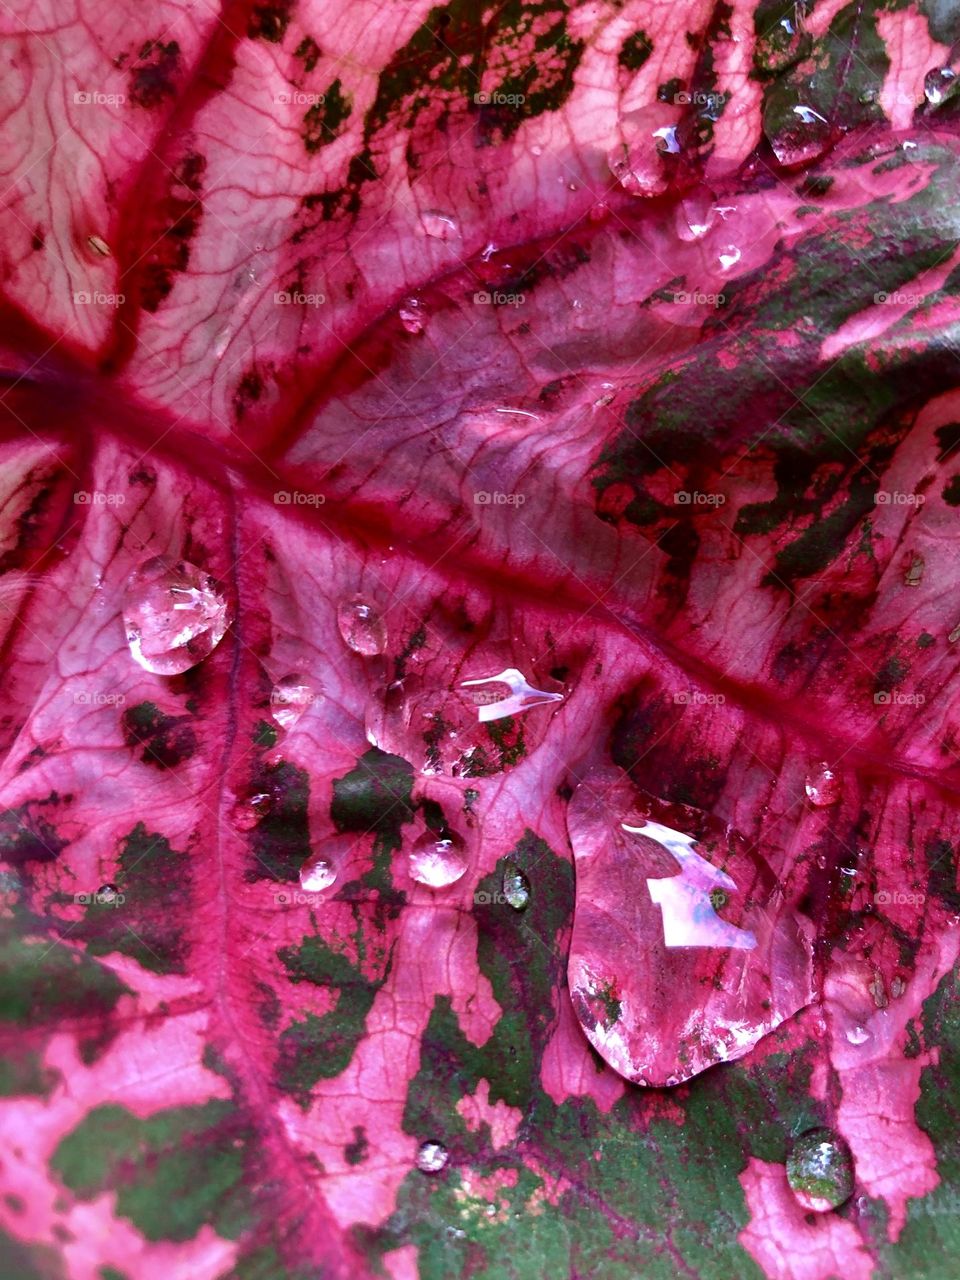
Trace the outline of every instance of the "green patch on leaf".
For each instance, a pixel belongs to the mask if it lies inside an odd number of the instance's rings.
[[[85,955],[57,943],[24,941],[6,930],[0,937],[0,1020],[25,1025],[63,1022],[74,1019],[94,1022],[113,1010],[121,995],[130,994],[129,989],[108,969]]]
[[[308,815],[309,797],[309,774],[304,770],[283,760],[270,764],[261,762],[254,771],[250,784],[250,793],[269,796],[268,810],[250,834],[253,863],[246,876],[251,880],[264,879],[298,884],[300,869],[310,853],[310,836]]]

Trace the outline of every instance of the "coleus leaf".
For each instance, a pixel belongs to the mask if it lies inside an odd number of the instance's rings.
[[[687,5],[680,20],[664,5],[353,8],[299,4],[109,9],[50,24],[30,7],[3,10],[11,50],[5,83],[3,502],[2,1089],[4,1274],[49,1277],[537,1276],[948,1275],[955,1248],[957,979],[956,552],[958,147],[951,90],[957,17],[950,5]],[[816,997],[740,1058],[669,1090],[626,1084],[588,1045],[565,983],[576,896],[569,817],[575,787],[595,769],[617,769],[661,804],[694,808],[749,840],[815,930]],[[233,623],[207,657],[179,673],[156,674],[134,661],[122,623],[128,578],[157,555],[196,564],[222,594]],[[789,1189],[785,1165],[797,1136],[821,1125],[850,1144],[855,1194],[835,1212],[810,1215]],[[411,880],[407,852],[418,838],[460,838],[467,872],[440,891]],[[544,697],[519,715],[478,722],[476,682],[514,670]],[[358,601],[382,618],[387,642],[344,644]],[[827,761],[836,779],[834,803],[810,804],[804,784]],[[326,889],[300,888],[307,859],[336,868]],[[590,900],[617,911],[600,867]]]

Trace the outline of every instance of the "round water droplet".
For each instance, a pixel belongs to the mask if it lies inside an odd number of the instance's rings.
[[[830,123],[820,112],[804,104],[795,104],[791,110],[773,119],[764,118],[764,130],[776,159],[785,168],[792,169],[812,163],[827,151],[833,138]]]
[[[429,1140],[422,1143],[417,1154],[416,1163],[419,1170],[428,1174],[435,1174],[441,1172],[448,1162],[449,1153],[443,1144],[433,1140]]]
[[[314,856],[306,861],[300,869],[299,877],[301,888],[308,892],[320,892],[331,886],[337,880],[337,872],[330,862],[322,856]]]
[[[835,773],[826,762],[820,762],[808,773],[805,782],[805,792],[812,805],[819,807],[827,807],[835,804],[841,799],[841,792],[840,781]]]
[[[523,871],[512,863],[508,863],[503,873],[502,892],[508,904],[516,910],[521,911],[527,907],[530,901],[531,891],[530,883]]]
[[[398,313],[399,318],[404,329],[410,334],[418,334],[423,331],[426,320],[426,314],[418,298],[412,297],[405,299]]]
[[[734,245],[729,245],[721,248],[718,255],[721,268],[724,271],[732,269],[740,260],[742,255],[740,249]]]
[[[211,577],[195,565],[185,561],[170,561],[163,557],[155,557],[139,567],[128,577],[123,600],[123,617],[127,640],[134,659],[147,671],[161,675],[176,675],[191,669],[209,655],[222,639],[233,618],[232,608]]]
[[[385,624],[381,615],[374,605],[361,597],[357,596],[341,603],[338,608],[337,620],[340,633],[347,646],[354,651],[365,656],[374,656],[382,653],[386,646],[387,637]]]
[[[957,74],[949,67],[931,69],[925,76],[924,85],[924,95],[928,104],[935,106],[940,105],[951,92]]]
[[[853,1165],[849,1147],[840,1135],[827,1128],[817,1128],[801,1135],[796,1141],[786,1163],[787,1180],[796,1199],[804,1209],[814,1212],[827,1212],[843,1204],[853,1192]]]
[[[409,855],[410,874],[414,880],[435,889],[449,887],[461,878],[468,867],[463,853],[463,841],[451,831],[442,837],[428,831],[416,841]]]
[[[272,802],[271,794],[264,792],[253,792],[248,796],[237,799],[230,812],[230,819],[232,824],[237,830],[245,832],[253,829],[269,812]]]
[[[428,210],[421,215],[421,224],[426,235],[441,240],[449,240],[459,237],[460,231],[457,219],[452,214],[434,210]]]
[[[679,202],[676,215],[676,228],[679,239],[689,242],[699,239],[706,235],[717,220],[718,213],[711,193],[704,191],[692,193]]]
[[[858,1045],[865,1043],[872,1038],[870,1032],[866,1030],[863,1026],[855,1025],[847,1030],[846,1037],[851,1044]]]
[[[275,722],[284,730],[291,730],[299,721],[318,696],[311,683],[305,676],[298,674],[290,674],[281,678],[274,687],[271,693],[271,715]]]
[[[117,886],[111,883],[101,885],[97,892],[97,900],[103,904],[113,904],[116,900],[119,893]]]

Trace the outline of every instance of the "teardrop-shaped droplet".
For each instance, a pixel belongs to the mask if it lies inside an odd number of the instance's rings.
[[[417,1153],[416,1162],[418,1168],[422,1173],[433,1174],[441,1172],[448,1162],[449,1153],[444,1145],[436,1141],[429,1140],[422,1143]]]
[[[289,731],[299,722],[306,711],[316,699],[317,694],[310,680],[301,674],[289,674],[278,680],[271,693],[271,715],[275,722],[282,728]]]
[[[378,609],[369,601],[359,596],[355,596],[351,599],[343,601],[338,608],[337,618],[340,634],[347,646],[354,651],[365,656],[374,656],[382,653],[386,647],[387,635],[385,623]]]
[[[924,81],[924,96],[928,104],[935,106],[940,105],[947,97],[952,95],[955,88],[956,73],[949,67],[931,69],[926,75]]]
[[[410,876],[418,882],[435,889],[448,887],[463,877],[468,864],[463,854],[463,841],[451,831],[441,837],[428,831],[415,842],[409,856]]]
[[[420,301],[414,297],[406,298],[397,313],[403,327],[408,333],[415,334],[421,333],[425,327],[426,316]]]
[[[531,894],[531,889],[529,881],[523,871],[513,863],[508,863],[504,870],[502,882],[502,892],[508,904],[516,910],[522,911],[528,906]]]
[[[840,780],[835,773],[826,762],[819,762],[807,775],[805,781],[805,792],[807,797],[815,807],[827,807],[836,804],[841,798]]]
[[[451,240],[459,237],[460,231],[458,220],[452,214],[436,210],[428,210],[421,215],[421,225],[426,235],[432,238],[443,240]]]
[[[829,149],[833,134],[829,121],[818,111],[808,105],[796,103],[786,112],[764,116],[764,130],[776,159],[784,168],[793,169],[812,163]]]
[[[701,811],[643,795],[620,770],[603,770],[585,779],[569,803],[567,821],[576,867],[576,907],[567,969],[572,1002],[585,1034],[604,1059],[626,1079],[658,1086],[685,1081],[714,1064],[738,1058],[813,998],[811,922],[785,901],[782,888],[766,861],[730,829]]]
[[[848,1145],[840,1135],[828,1128],[816,1128],[798,1136],[786,1161],[787,1180],[796,1200],[806,1211],[826,1212],[841,1206],[853,1192],[853,1163]]]
[[[299,876],[301,888],[308,892],[320,892],[334,884],[337,878],[336,870],[330,861],[321,855],[312,857],[305,862],[300,870]]]
[[[232,608],[211,577],[195,565],[185,561],[170,561],[163,557],[154,557],[143,564],[128,577],[123,599],[123,617],[127,640],[132,656],[146,671],[161,675],[176,675],[191,669],[209,655],[221,640],[232,620]]]

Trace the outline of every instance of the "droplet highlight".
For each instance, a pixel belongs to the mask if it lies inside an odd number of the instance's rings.
[[[514,910],[521,911],[525,910],[529,904],[531,895],[531,888],[529,880],[521,869],[510,862],[504,870],[502,881],[502,893],[507,902]]]
[[[307,860],[300,870],[299,877],[301,888],[307,892],[320,892],[328,888],[335,883],[337,876],[336,870],[330,861],[322,856],[316,856]]]
[[[381,654],[386,647],[387,633],[384,621],[376,606],[358,595],[351,599],[343,601],[338,607],[337,616],[338,627],[343,641],[351,650],[364,656],[373,656]]]
[[[786,1162],[787,1181],[796,1200],[805,1210],[817,1213],[827,1212],[841,1206],[852,1194],[854,1182],[852,1157],[848,1145],[840,1135],[827,1128],[816,1128],[801,1135],[796,1140]]]
[[[436,1141],[429,1140],[422,1143],[418,1151],[416,1159],[417,1169],[426,1174],[436,1174],[442,1171],[448,1162],[450,1154],[444,1145]]]
[[[463,853],[463,841],[451,831],[441,836],[428,831],[415,842],[409,856],[410,875],[415,881],[434,889],[446,888],[460,880],[467,870],[467,863]]]
[[[817,807],[828,807],[837,804],[841,797],[841,791],[840,780],[827,762],[820,762],[807,774],[804,785],[805,793],[811,804]]]
[[[318,696],[311,682],[303,675],[293,673],[280,678],[272,689],[270,701],[272,718],[278,726],[288,731],[294,728]]]
[[[187,561],[170,561],[163,557],[155,557],[139,567],[129,576],[124,592],[122,610],[127,642],[135,662],[151,673],[165,676],[181,674],[199,664],[217,647],[233,619],[232,607],[209,574]]]
[[[530,685],[523,673],[516,668],[508,668],[495,675],[462,681],[461,688],[479,689],[491,685],[506,685],[510,694],[503,696],[490,689],[489,696],[477,695],[477,710],[479,723],[486,723],[509,716],[514,716],[538,706],[563,701],[563,693],[540,690]]]

